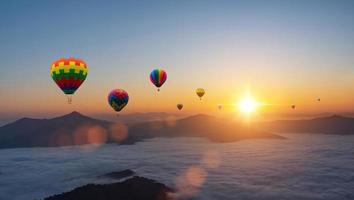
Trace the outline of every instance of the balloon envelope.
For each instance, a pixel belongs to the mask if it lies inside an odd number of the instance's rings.
[[[125,90],[121,89],[115,89],[111,91],[108,96],[108,102],[111,107],[116,111],[118,112],[122,110],[127,104],[129,100],[129,96],[127,92]]]
[[[292,105],[291,108],[294,109],[297,107],[294,105]]]
[[[200,100],[202,96],[203,97],[205,93],[205,90],[202,88],[198,88],[197,90],[196,88],[196,93],[200,98]]]
[[[154,69],[150,74],[150,81],[158,88],[160,88],[165,82],[167,78],[167,73],[162,69]]]
[[[220,111],[223,107],[223,105],[219,104],[218,103],[218,108]]]
[[[177,107],[180,111],[183,107],[183,104],[177,104]]]
[[[62,58],[53,62],[50,69],[50,73],[52,78],[62,91],[66,94],[70,95],[75,93],[75,92],[81,85],[85,80],[87,76],[88,72],[88,68],[86,63],[82,60],[73,58]]]

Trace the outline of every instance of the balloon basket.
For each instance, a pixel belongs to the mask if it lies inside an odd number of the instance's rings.
[[[71,96],[67,96],[67,100],[68,104],[72,104],[72,97]]]

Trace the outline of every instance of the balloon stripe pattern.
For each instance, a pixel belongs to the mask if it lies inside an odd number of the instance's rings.
[[[127,92],[125,90],[121,89],[115,89],[110,92],[108,96],[108,102],[113,109],[118,112],[122,110],[127,104],[129,100],[129,96]]]
[[[154,69],[150,74],[150,80],[155,86],[159,88],[160,87],[163,85],[167,78],[167,74],[164,70],[160,69]]]
[[[77,89],[79,88],[86,78],[88,73],[88,69],[87,65],[83,60],[72,58],[64,59],[66,58],[62,58],[52,63],[50,70],[50,73],[52,78],[55,82],[65,94],[74,94]]]

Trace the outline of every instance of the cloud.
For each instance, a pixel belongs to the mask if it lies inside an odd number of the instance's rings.
[[[289,135],[289,140],[248,140],[232,143],[215,144],[199,138],[157,138],[133,145],[126,145],[106,144],[93,147],[86,145],[80,147],[36,148],[0,149],[0,199],[10,199],[21,200],[36,199],[70,190],[76,187],[89,183],[104,183],[116,181],[108,178],[100,178],[99,175],[118,170],[129,169],[136,171],[138,175],[157,180],[170,186],[176,186],[179,191],[177,198],[192,197],[196,200],[208,200],[221,199],[226,200],[251,199],[260,200],[283,199],[287,200],[310,199],[318,200],[335,199],[354,199],[352,191],[354,184],[353,136],[309,136],[302,135]],[[92,135],[92,141],[102,141],[101,129],[97,127],[91,130]]]

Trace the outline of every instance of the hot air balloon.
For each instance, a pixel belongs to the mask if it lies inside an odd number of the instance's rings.
[[[322,100],[319,98],[317,98],[317,101],[320,102]]]
[[[86,78],[88,73],[88,69],[87,65],[84,61],[80,59],[71,58],[65,59],[67,58],[62,58],[53,62],[50,69],[50,73],[52,78],[59,87],[68,97],[68,103],[70,104],[72,100],[71,97],[84,81]]]
[[[220,111],[223,107],[223,105],[222,104],[218,104],[217,106]]]
[[[297,107],[294,105],[292,105],[291,108],[294,109]]]
[[[177,104],[177,107],[180,111],[183,107],[183,104]]]
[[[201,100],[205,93],[205,90],[203,88],[199,88],[197,89],[196,90],[196,94],[199,96],[200,100]]]
[[[160,91],[160,87],[163,85],[167,78],[167,73],[162,69],[154,69],[150,74],[150,80],[158,89],[156,90]]]
[[[113,109],[117,112],[121,111],[127,104],[129,100],[129,96],[127,92],[125,90],[121,89],[115,89],[111,91],[108,96],[108,102]]]

